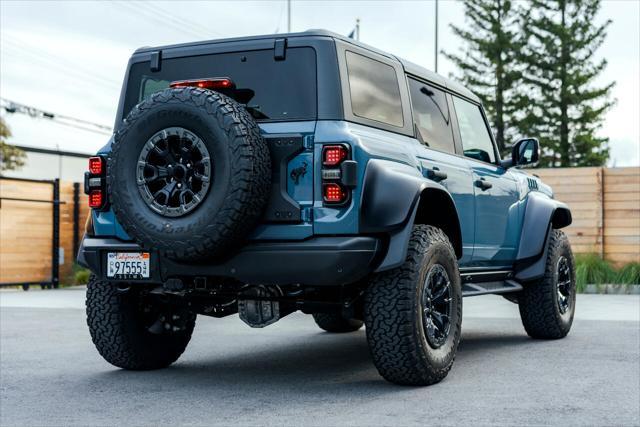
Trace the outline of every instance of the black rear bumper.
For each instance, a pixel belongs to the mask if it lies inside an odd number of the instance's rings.
[[[379,239],[373,237],[357,236],[332,236],[330,237],[317,237],[302,241],[249,243],[233,256],[223,261],[199,261],[191,263],[164,258],[151,251],[150,268],[150,278],[139,282],[164,283],[168,278],[225,277],[252,284],[302,284],[312,286],[342,285],[356,282],[374,270],[379,260],[383,245]],[[112,238],[85,237],[79,249],[78,262],[91,270],[102,279],[107,280],[105,271],[107,252],[133,252],[142,250],[137,244]]]

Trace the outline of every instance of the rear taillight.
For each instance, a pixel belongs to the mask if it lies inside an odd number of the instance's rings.
[[[95,190],[91,190],[89,194],[89,207],[92,208],[98,208],[102,207],[103,203],[103,191],[102,189],[99,189]]]
[[[89,170],[90,174],[95,175],[101,175],[103,171],[104,166],[104,162],[102,158],[100,157],[91,157],[89,160]]]
[[[347,200],[347,195],[344,188],[340,184],[334,183],[327,183],[323,185],[323,198],[325,202],[330,203],[342,203]]]
[[[89,158],[88,168],[88,172],[85,172],[85,177],[84,188],[85,192],[88,196],[88,203],[90,208],[99,209],[104,207],[106,199],[106,162],[104,158],[99,156]]]
[[[200,88],[213,90],[234,89],[235,85],[233,81],[229,78],[225,77],[219,77],[215,78],[199,79],[189,80],[175,81],[171,82],[169,86],[172,88],[187,87],[196,87]]]
[[[322,146],[322,172],[321,170],[323,200],[326,205],[343,205],[349,202],[351,195],[351,188],[355,187],[357,178],[356,175],[356,169],[357,165],[355,161],[350,160],[351,156],[350,147],[345,144],[332,144]]]
[[[325,145],[323,148],[323,165],[328,166],[336,166],[340,164],[344,160],[348,158],[349,152],[347,147],[343,145]]]

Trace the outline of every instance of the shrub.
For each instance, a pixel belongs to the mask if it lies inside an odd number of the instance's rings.
[[[599,255],[592,253],[586,254],[578,254],[575,256],[576,264],[576,281],[578,292],[582,292],[587,284],[602,284],[613,283],[616,275],[615,271],[609,262],[602,259]]]
[[[615,283],[622,284],[631,284],[640,285],[640,262],[632,262],[625,265],[617,271],[615,278]]]
[[[84,285],[88,283],[89,277],[91,273],[88,269],[82,267],[77,264],[75,264],[73,268],[73,283],[76,285]]]

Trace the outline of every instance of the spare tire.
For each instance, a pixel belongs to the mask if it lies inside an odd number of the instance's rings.
[[[108,188],[109,200],[118,221],[129,235],[145,249],[158,251],[162,255],[176,259],[193,259],[215,257],[228,252],[243,241],[261,216],[269,195],[271,169],[268,147],[260,134],[259,127],[247,111],[234,100],[220,93],[191,87],[169,89],[156,93],[133,108],[124,121],[121,129],[116,133],[108,161]]]

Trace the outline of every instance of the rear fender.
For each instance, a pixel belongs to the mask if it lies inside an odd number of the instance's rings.
[[[452,197],[442,185],[424,178],[417,168],[395,162],[377,159],[373,159],[368,162],[364,180],[360,211],[360,233],[373,234],[388,234],[389,242],[387,253],[375,271],[382,271],[397,267],[403,263],[406,257],[408,245],[414,223],[426,223],[442,227],[453,243],[458,258],[462,255],[461,235],[457,212]]]

